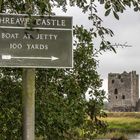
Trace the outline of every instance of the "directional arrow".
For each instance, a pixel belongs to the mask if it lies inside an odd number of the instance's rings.
[[[17,59],[33,59],[42,60],[40,59],[45,60],[51,60],[52,61],[60,59],[58,58],[53,56],[49,57],[17,57],[9,55],[2,55],[2,59],[4,60]]]

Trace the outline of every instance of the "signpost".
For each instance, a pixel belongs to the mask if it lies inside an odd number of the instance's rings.
[[[30,20],[27,15],[7,15],[1,14],[0,17],[0,66],[3,67],[8,67],[41,68],[71,68],[73,63],[72,42],[72,17],[59,17],[55,16],[51,17],[47,16],[42,17],[38,16],[34,16]]]
[[[30,18],[26,15],[18,15],[0,14],[0,67],[15,67],[19,68],[19,67],[23,68],[23,94],[22,98],[23,108],[23,140],[34,140],[35,138],[34,132],[35,126],[35,68],[73,68],[73,62],[72,39],[72,17],[46,16],[33,16]]]

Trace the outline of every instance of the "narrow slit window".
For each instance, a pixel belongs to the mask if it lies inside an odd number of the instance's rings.
[[[118,94],[118,90],[117,87],[114,91],[114,94]]]
[[[114,84],[114,82],[116,81],[112,80],[112,84]]]
[[[121,79],[121,75],[118,75],[118,79]]]
[[[125,95],[122,95],[122,99],[125,99]]]

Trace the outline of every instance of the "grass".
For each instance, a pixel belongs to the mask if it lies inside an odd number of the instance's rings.
[[[106,114],[109,116],[105,118],[102,119],[105,121],[109,124],[109,127],[108,127],[110,131],[116,130],[122,132],[140,132],[140,112],[115,112],[113,113],[114,112]]]
[[[108,129],[111,131],[116,130],[122,132],[140,132],[140,119],[138,118],[124,117],[109,117],[102,119],[107,122],[109,126]]]
[[[107,113],[107,116],[109,117],[103,118],[101,119],[105,121],[108,123],[108,133],[105,135],[101,135],[97,137],[99,138],[111,138],[115,136],[115,137],[119,137],[122,136],[126,137],[128,133],[135,133],[140,132],[140,112],[136,113],[138,112],[110,112],[112,113]]]
[[[127,134],[125,134],[120,132],[114,131],[116,132],[112,132],[105,134],[107,135],[100,135],[95,138],[98,139],[109,139],[115,137],[116,138],[123,137],[127,139]]]

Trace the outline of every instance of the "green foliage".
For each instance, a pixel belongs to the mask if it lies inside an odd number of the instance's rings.
[[[0,132],[0,139],[5,140],[9,138],[12,139],[16,140],[16,139],[21,137],[21,132],[22,134],[21,127],[22,119],[21,112],[22,108],[21,107],[21,71],[20,71],[17,69],[8,69],[2,68],[4,69],[0,69],[0,127],[1,125]]]
[[[89,13],[88,19],[93,23],[93,27],[88,30],[81,26],[76,25],[73,29],[74,39],[74,65],[73,69],[37,69],[36,72],[36,137],[42,137],[48,140],[78,140],[81,136],[83,140],[84,139],[89,138],[94,138],[98,134],[105,133],[106,129],[106,123],[98,118],[107,116],[102,110],[103,106],[103,101],[105,97],[104,91],[100,90],[102,83],[97,71],[98,61],[96,60],[99,53],[103,51],[111,50],[115,51],[110,42],[106,41],[105,36],[108,35],[113,36],[113,32],[109,29],[102,26],[102,19],[98,15],[96,7],[94,0],[89,1],[85,0],[68,0],[70,1],[62,0],[61,1],[55,0],[0,0],[0,8],[1,12],[6,13],[23,13],[28,14],[30,18],[32,14],[50,15],[54,14],[52,8],[57,7],[61,8],[63,12],[67,11],[68,6],[76,6],[83,10],[83,13]],[[0,139],[4,140],[7,139],[12,139],[17,140],[21,139],[22,127],[22,107],[21,103],[22,87],[22,69],[1,68],[0,73]],[[100,4],[104,4],[106,10],[105,15],[108,16],[112,11],[116,19],[119,19],[118,13],[124,11],[126,6],[131,7],[132,3],[135,12],[140,10],[140,5],[139,1],[129,0],[122,0],[124,1],[116,0],[98,0]],[[101,41],[100,45],[97,50],[93,43],[95,37],[100,37]],[[86,100],[86,95],[87,93],[90,97],[89,101]],[[79,131],[79,128],[83,132],[82,135]]]
[[[118,21],[119,19],[118,13],[123,13],[126,9],[126,7],[133,8],[135,12],[136,11],[140,11],[140,1],[138,0],[122,0],[124,1],[116,0],[97,0],[101,3],[99,4],[104,4],[105,10],[106,8],[105,16],[108,16],[112,10],[114,16]]]
[[[60,7],[65,13],[67,10],[67,6],[76,6],[82,9],[84,13],[85,12],[86,12],[90,9],[94,9],[95,13],[97,11],[96,9],[95,0],[9,0],[0,0],[0,8],[1,12],[6,12],[8,9],[8,12],[15,13],[24,13],[29,14],[33,13],[48,14],[48,13],[51,14],[53,8],[56,7]],[[113,12],[118,13],[118,12],[123,13],[126,8],[127,7],[134,8],[134,11],[140,11],[140,4],[139,0],[98,0],[99,3],[104,5],[104,6],[107,12],[109,9]]]
[[[74,36],[77,36],[77,41],[74,42],[77,47],[74,53],[74,69],[56,70],[51,69],[47,70],[39,70],[37,73],[37,82],[36,80],[37,86],[37,96],[36,107],[37,111],[36,112],[36,132],[38,137],[41,136],[45,137],[49,139],[62,139],[60,140],[66,139],[70,140],[75,138],[77,140],[79,135],[76,128],[80,128],[86,130],[84,131],[90,133],[95,137],[95,131],[101,133],[105,130],[106,124],[98,120],[97,116],[103,116],[101,109],[103,106],[104,93],[98,89],[101,85],[101,81],[96,70],[97,61],[92,57],[93,53],[92,51],[93,49],[92,38],[90,33],[82,27],[76,26],[74,32]],[[88,92],[92,98],[89,102],[86,101],[85,96],[85,92]],[[94,129],[90,129],[86,123],[85,119],[86,120],[89,115],[91,119],[87,121]],[[88,135],[84,135],[84,137],[91,137],[89,133]],[[93,90],[88,91],[89,88]],[[93,134],[94,131],[94,136]]]
[[[62,139],[62,140],[67,136],[71,134],[75,131],[75,127],[80,125],[83,124],[83,117],[85,110],[84,105],[85,107],[85,100],[84,100],[80,97],[81,95],[78,90],[78,87],[76,87],[76,82],[73,77],[72,75],[66,75],[65,71],[61,70],[46,70],[48,71],[43,70],[39,70],[37,74],[41,75],[43,76],[39,76],[37,83],[43,81],[45,82],[43,83],[41,89],[38,83],[39,89],[39,91],[37,91],[36,110],[36,132],[37,136],[41,136],[46,137],[51,140],[52,139]],[[46,80],[41,79],[45,77],[46,77],[47,76]],[[70,139],[72,138],[67,137]]]

